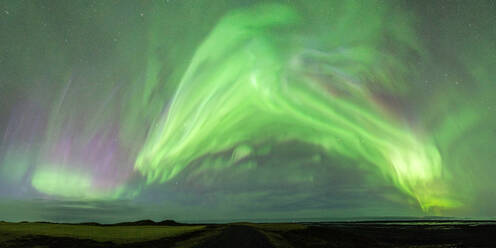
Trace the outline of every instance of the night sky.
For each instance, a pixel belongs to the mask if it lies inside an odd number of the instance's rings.
[[[144,219],[190,221],[279,220],[313,220],[408,216],[448,216],[462,218],[496,218],[496,1],[317,1],[295,0],[280,1],[224,0],[89,1],[36,1],[0,0],[0,220],[15,221],[102,222],[106,223]]]

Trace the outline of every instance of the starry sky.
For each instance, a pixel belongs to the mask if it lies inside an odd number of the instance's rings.
[[[252,220],[317,220],[409,216],[448,216],[462,218],[496,218],[496,166],[496,15],[496,3],[492,1],[375,1],[371,0],[331,1],[284,0],[278,1],[233,0],[77,1],[32,1],[8,0],[0,3],[0,220],[15,221],[101,222],[105,223],[146,219],[173,219],[186,222]]]

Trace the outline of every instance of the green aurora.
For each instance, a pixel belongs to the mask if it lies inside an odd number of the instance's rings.
[[[296,140],[321,146],[327,153],[345,156],[361,160],[370,166],[375,166],[402,191],[416,198],[425,211],[430,207],[452,207],[458,204],[445,196],[441,172],[442,161],[438,151],[432,144],[421,141],[409,130],[401,124],[387,118],[373,101],[372,93],[368,91],[364,82],[376,80],[382,83],[379,87],[394,85],[402,89],[401,82],[390,82],[402,79],[401,75],[395,75],[394,56],[379,50],[377,37],[362,37],[364,44],[357,47],[343,47],[327,53],[314,49],[306,51],[298,41],[292,42],[293,36],[283,29],[283,34],[269,30],[294,23],[299,18],[290,8],[278,5],[262,5],[253,9],[235,12],[222,19],[196,52],[177,89],[167,114],[163,121],[159,121],[151,132],[137,160],[137,168],[148,177],[148,182],[169,180],[194,160],[208,154],[214,154],[240,146],[254,146],[267,141],[280,142]],[[322,40],[340,39],[332,34]],[[392,33],[393,37],[402,36]]]
[[[496,216],[495,201],[482,201],[492,197],[496,139],[496,88],[494,70],[496,59],[494,3],[482,1],[478,3],[439,1],[426,13],[425,3],[382,1],[279,1],[270,3],[254,1],[219,1],[215,5],[203,0],[111,3],[77,1],[72,4],[57,2],[44,11],[43,3],[7,1],[4,6],[2,29],[13,34],[3,40],[1,89],[0,154],[0,201],[39,199],[87,203],[124,201],[144,209],[140,216],[172,215],[179,219],[210,218],[222,216],[254,218],[271,216],[336,217],[399,215]],[[333,207],[336,203],[352,205],[356,211]],[[192,205],[216,209],[211,212],[195,209]],[[201,217],[185,216],[182,207]],[[280,203],[295,207],[282,211]],[[76,19],[61,13],[75,13]],[[374,199],[358,199],[366,195]]]

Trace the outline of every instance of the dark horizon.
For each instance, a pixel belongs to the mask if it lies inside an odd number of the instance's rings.
[[[174,223],[179,225],[184,224],[192,224],[196,225],[207,224],[225,224],[248,223],[312,223],[316,224],[321,223],[331,223],[335,224],[344,223],[373,223],[377,224],[386,223],[407,223],[416,224],[421,223],[444,224],[456,225],[458,223],[462,224],[471,223],[496,223],[496,218],[461,218],[442,216],[425,216],[421,217],[395,216],[374,216],[370,217],[360,217],[324,218],[305,218],[283,219],[265,219],[261,218],[255,219],[246,218],[234,219],[219,219],[215,220],[211,219],[195,220],[183,220],[179,221],[167,218],[162,219],[158,218],[152,219],[136,219],[117,222],[101,222],[93,221],[75,222],[53,221],[40,220],[24,221],[10,221],[0,220],[0,222],[11,223],[39,223],[62,224],[69,224],[82,225],[93,224],[105,226],[126,225],[174,225]]]

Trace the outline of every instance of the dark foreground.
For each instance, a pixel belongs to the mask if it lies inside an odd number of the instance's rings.
[[[168,223],[156,223],[149,221],[135,223],[124,223],[120,225],[100,225],[92,223],[77,225],[73,225],[38,223],[10,223],[0,222],[0,247],[111,247],[147,247],[190,247],[194,248],[253,247],[261,248],[282,247],[385,247],[445,248],[464,247],[496,247],[496,222],[455,222],[451,221],[439,222],[370,222],[296,223],[278,223],[264,224],[242,223],[206,225],[183,225],[172,222]]]

